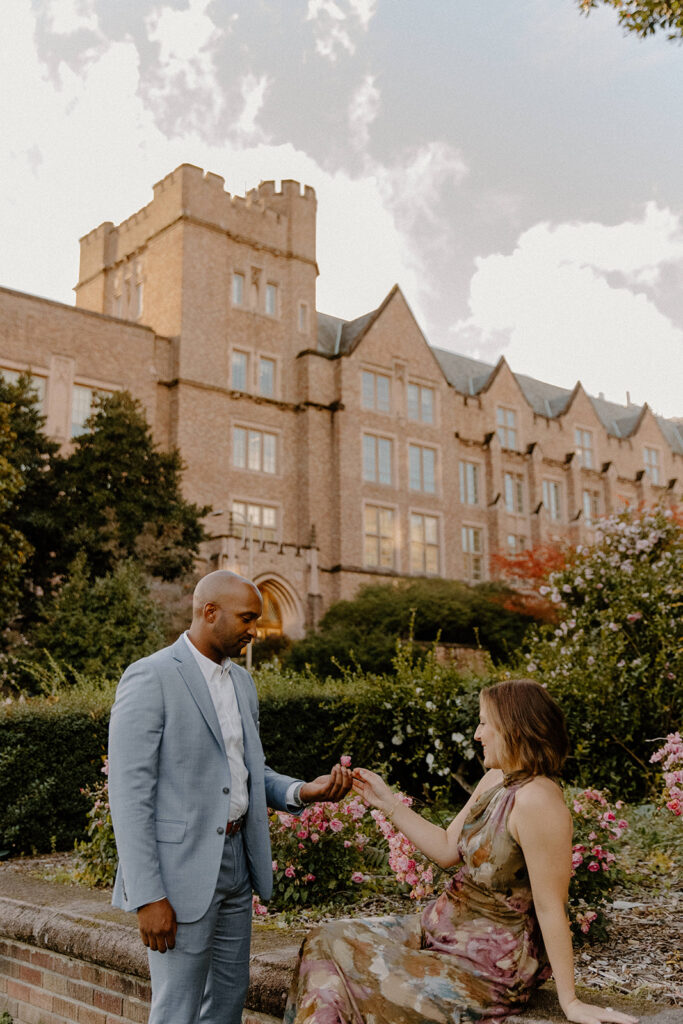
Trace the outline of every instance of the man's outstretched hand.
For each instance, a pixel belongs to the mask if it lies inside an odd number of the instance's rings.
[[[174,948],[177,925],[175,912],[169,901],[165,898],[158,901],[141,906],[137,912],[139,932],[143,943],[150,949],[163,953]]]
[[[323,801],[331,801],[336,802],[342,799],[350,789],[352,784],[351,770],[337,763],[333,768],[330,774],[320,776],[310,782],[304,783],[299,792],[299,797],[303,803],[309,803]]]

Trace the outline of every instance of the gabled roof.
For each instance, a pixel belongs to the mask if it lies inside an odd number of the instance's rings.
[[[319,352],[328,356],[349,354],[353,349],[360,338],[379,315],[389,300],[393,295],[394,289],[380,307],[351,321],[347,321],[327,314],[318,313],[318,329],[317,348]]]
[[[346,355],[352,351],[375,320],[381,313],[398,289],[396,285],[377,309],[349,322],[326,314],[318,313],[318,352],[328,356]],[[429,346],[447,381],[455,390],[464,395],[477,395],[488,387],[501,364],[500,360],[494,365],[458,353]],[[563,414],[568,408],[580,385],[568,390],[522,374],[513,373],[523,395],[534,412],[552,420]],[[608,433],[619,438],[629,437],[636,431],[645,412],[646,406],[631,405],[625,406],[588,395],[596,414]],[[655,420],[673,451],[683,455],[683,419],[668,419],[655,415]]]

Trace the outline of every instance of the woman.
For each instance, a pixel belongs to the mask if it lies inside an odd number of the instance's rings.
[[[497,1021],[524,1006],[533,990],[553,972],[562,1011],[575,1024],[637,1024],[633,1016],[579,1001],[575,994],[571,935],[565,909],[571,870],[572,821],[556,779],[569,748],[563,714],[544,688],[533,680],[508,680],[481,691],[480,720],[474,736],[482,745],[486,773],[461,811],[445,831],[414,812],[376,774],[363,768],[354,770],[354,787],[367,803],[383,812],[428,858],[445,868],[459,865],[445,891],[419,915],[333,921],[313,931],[305,941],[285,1014],[285,1024],[422,1024],[426,1022]]]

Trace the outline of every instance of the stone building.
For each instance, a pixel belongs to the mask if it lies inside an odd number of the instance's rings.
[[[435,575],[475,581],[490,578],[493,553],[511,553],[558,538],[590,542],[598,518],[626,504],[680,499],[683,488],[683,421],[656,417],[648,406],[618,405],[587,394],[579,382],[570,391],[514,373],[503,358],[494,366],[429,346],[397,286],[373,312],[349,322],[316,311],[316,199],[313,190],[294,181],[264,182],[241,198],[225,192],[223,178],[184,164],[154,186],[153,201],[118,226],[105,222],[82,239],[75,308],[0,288],[0,370],[8,376],[30,368],[41,396],[49,433],[66,446],[82,430],[95,393],[125,388],[142,401],[160,447],[177,446],[186,465],[184,484],[187,498],[214,508],[207,521],[206,567],[228,566],[253,575],[265,595],[264,631],[298,636],[334,600],[352,596],[360,584],[414,575]]]

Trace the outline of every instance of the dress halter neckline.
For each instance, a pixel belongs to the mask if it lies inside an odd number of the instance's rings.
[[[513,771],[504,773],[503,780],[503,787],[508,788],[518,782],[531,778],[534,774],[527,769],[520,769]]]

